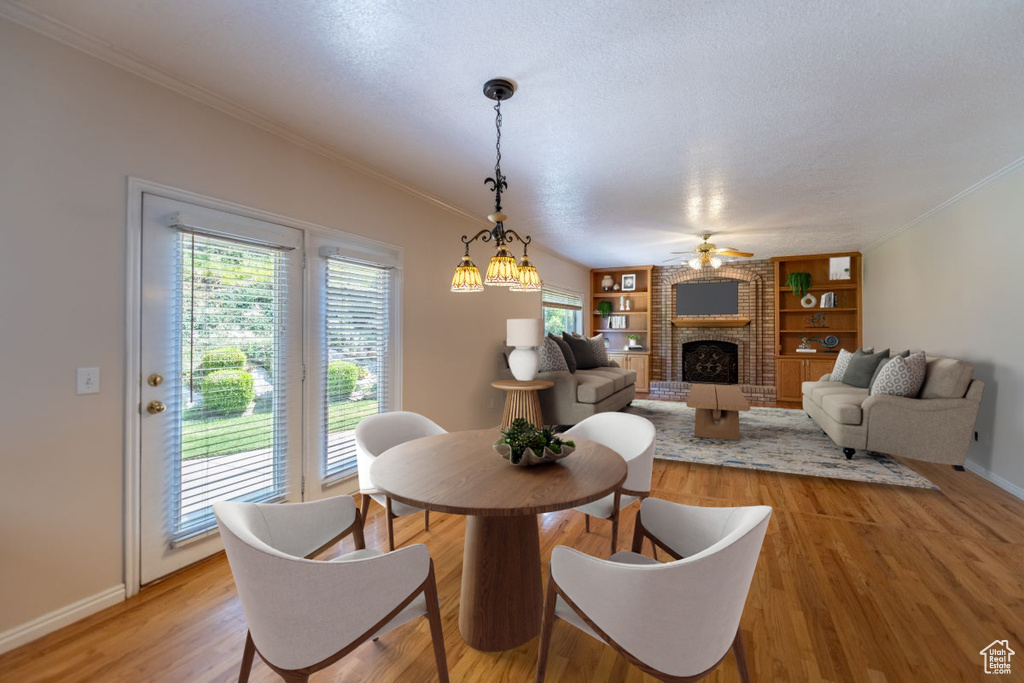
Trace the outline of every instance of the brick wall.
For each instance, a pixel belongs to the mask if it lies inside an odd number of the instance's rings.
[[[729,263],[716,270],[706,268],[698,271],[686,266],[654,267],[652,274],[651,395],[668,398],[686,398],[690,384],[682,382],[681,348],[684,342],[699,340],[716,340],[736,343],[739,350],[739,385],[748,400],[758,403],[772,403],[775,399],[774,306],[776,291],[773,265],[769,259]],[[719,282],[731,280],[739,282],[739,317],[750,318],[750,324],[743,327],[725,328],[676,327],[670,321],[675,315],[675,283]],[[723,316],[695,316],[709,318]]]

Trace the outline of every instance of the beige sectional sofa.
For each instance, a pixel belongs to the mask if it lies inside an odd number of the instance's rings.
[[[567,371],[539,372],[536,379],[554,381],[554,387],[538,392],[545,424],[553,425],[573,425],[592,415],[602,412],[617,411],[629,404],[635,397],[636,371],[622,368],[612,361],[612,366],[577,371],[573,374]],[[512,379],[511,371],[506,368],[502,370],[502,379]]]
[[[886,395],[869,395],[869,390],[829,381],[830,374],[823,376],[820,381],[802,383],[803,409],[843,451],[848,459],[859,449],[961,467],[965,461],[984,387],[983,382],[973,379],[973,364],[954,359],[928,356],[925,381],[917,397],[909,398]]]

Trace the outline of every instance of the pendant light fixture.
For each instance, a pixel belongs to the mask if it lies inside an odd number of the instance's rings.
[[[485,83],[483,90],[485,96],[494,101],[496,132],[496,161],[494,177],[489,177],[484,181],[495,195],[494,212],[487,217],[495,227],[482,230],[471,238],[463,234],[461,240],[465,246],[465,253],[457,267],[452,281],[451,292],[483,292],[484,285],[509,287],[511,291],[522,292],[540,291],[542,282],[536,268],[529,259],[526,249],[532,240],[530,236],[522,237],[513,230],[505,229],[504,225],[507,215],[502,212],[501,197],[503,191],[507,189],[507,181],[500,168],[501,154],[500,148],[502,119],[501,102],[510,98],[515,93],[515,85],[507,79],[493,79]],[[494,242],[497,251],[490,260],[485,277],[481,280],[480,272],[469,257],[469,244],[478,240],[485,242]],[[507,246],[516,240],[523,244],[523,256],[519,264]]]

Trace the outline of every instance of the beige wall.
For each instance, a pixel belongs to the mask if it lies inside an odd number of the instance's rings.
[[[498,370],[498,354],[507,317],[539,316],[539,295],[514,294],[504,290],[460,297],[446,291],[462,248],[457,237],[480,226],[402,191],[16,25],[0,20],[0,364],[0,632],[122,582],[122,444],[124,363],[126,177],[131,175],[405,247],[404,405],[454,430],[499,423],[503,394],[488,387]],[[582,292],[587,288],[587,271],[538,249],[530,251],[544,278]],[[75,396],[75,368],[90,365],[102,367],[101,394]],[[483,247],[475,249],[477,261],[485,260]],[[490,198],[482,188],[481,210]]]
[[[908,348],[923,348],[930,354],[958,357],[975,364],[975,377],[987,383],[976,427],[981,440],[971,444],[967,465],[990,472],[998,483],[1024,491],[1024,287],[1021,258],[1024,253],[1024,167],[1020,167],[866,252],[864,300],[865,342],[879,348],[888,346],[898,351]]]

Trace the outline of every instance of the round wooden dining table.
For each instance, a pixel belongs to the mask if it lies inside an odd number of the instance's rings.
[[[447,433],[417,439],[392,448],[377,457],[370,470],[374,486],[396,501],[433,511],[467,516],[459,620],[460,631],[467,644],[480,651],[507,651],[527,642],[540,633],[543,603],[538,514],[575,507],[604,497],[622,486],[627,474],[627,464],[616,451],[591,441],[575,438],[576,451],[557,462],[530,467],[513,466],[491,447],[501,437],[498,429]]]

